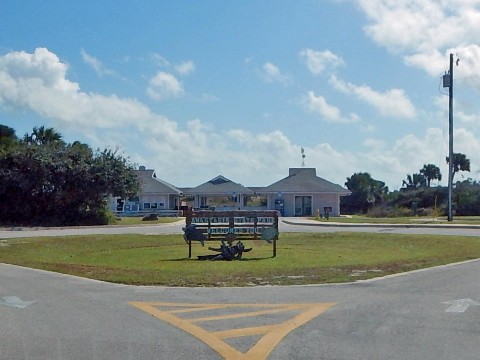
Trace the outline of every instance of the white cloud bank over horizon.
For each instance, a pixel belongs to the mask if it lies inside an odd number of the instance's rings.
[[[288,167],[299,167],[301,163],[300,148],[305,148],[307,167],[315,167],[319,176],[343,186],[347,178],[356,172],[368,172],[376,179],[386,182],[391,189],[398,189],[407,174],[417,172],[426,163],[438,164],[444,174],[447,168],[437,154],[445,135],[441,129],[431,128],[423,135],[407,135],[397,139],[394,144],[386,144],[373,138],[366,142],[364,148],[354,152],[344,151],[339,144],[320,143],[310,147],[294,144],[283,132],[255,133],[240,129],[231,129],[223,133],[218,132],[200,119],[192,119],[184,128],[180,128],[178,123],[152,111],[148,106],[133,98],[122,98],[117,96],[83,92],[79,84],[68,79],[68,66],[55,54],[44,48],[38,48],[32,53],[12,51],[0,57],[0,106],[12,110],[30,111],[52,122],[48,124],[65,135],[76,136],[82,134],[92,147],[121,147],[134,162],[157,170],[160,178],[178,186],[196,186],[220,174],[248,186],[266,186],[288,175]],[[462,144],[457,150],[468,154],[474,164],[479,162],[480,144],[472,132],[463,128],[456,128],[456,135]],[[324,100],[323,107],[337,117],[336,110]],[[477,177],[474,167],[468,176]],[[320,100],[312,91],[311,98],[316,101]],[[355,88],[348,90],[354,92]]]

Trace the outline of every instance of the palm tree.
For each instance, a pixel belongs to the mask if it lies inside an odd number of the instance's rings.
[[[38,128],[34,126],[33,131],[31,135],[25,134],[24,141],[30,144],[34,144],[41,145],[51,143],[58,143],[62,142],[62,135],[52,128],[46,128],[42,126]]]
[[[466,156],[465,154],[459,153],[454,153],[453,156],[453,161],[452,178],[452,182],[455,175],[458,171],[470,171],[470,161]],[[446,159],[447,165],[449,162],[449,158],[447,155]]]
[[[430,187],[431,180],[437,180],[441,181],[442,177],[440,170],[436,165],[432,164],[427,164],[429,165],[424,165],[420,172],[425,178],[427,182],[427,187]]]
[[[414,190],[418,188],[426,185],[426,178],[425,176],[421,174],[416,173],[412,175],[407,175],[407,180],[403,180],[402,185],[403,187],[404,185],[406,189],[412,189]]]

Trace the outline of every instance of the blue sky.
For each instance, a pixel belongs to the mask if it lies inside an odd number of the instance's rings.
[[[460,59],[459,66],[454,68],[455,112],[454,152],[464,152],[471,161],[471,172],[459,175],[479,180],[480,158],[480,39],[480,0],[428,0],[406,1],[372,0],[231,0],[177,1],[145,0],[139,2],[116,0],[59,1],[4,0],[0,10],[0,123],[13,127],[20,136],[37,126],[55,127],[68,142],[79,140],[95,148],[117,148],[134,163],[156,169],[159,177],[177,186],[195,186],[220,175],[248,186],[266,186],[288,175],[288,168],[302,166],[301,147],[305,150],[305,166],[316,168],[318,175],[341,185],[355,172],[368,172],[376,179],[385,181],[391,190],[398,189],[407,175],[417,172],[426,164],[433,163],[442,169],[444,186],[447,180],[445,158],[448,152],[448,89],[441,88],[441,77],[448,68],[450,52]]]

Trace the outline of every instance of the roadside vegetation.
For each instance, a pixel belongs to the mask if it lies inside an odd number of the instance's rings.
[[[144,235],[103,235],[9,239],[0,241],[0,262],[41,269],[122,284],[180,286],[236,286],[314,284],[347,282],[392,274],[439,265],[480,258],[480,237],[455,237],[423,235],[345,233],[294,233],[282,234],[277,244],[277,258],[271,258],[271,245],[261,241],[247,241],[245,246],[254,248],[251,252],[245,253],[243,260],[230,262],[220,261],[198,261],[195,256],[213,253],[206,247],[219,245],[210,242],[203,248],[198,244],[194,244],[193,251],[194,258],[188,259],[188,248],[181,235],[148,236]]]
[[[127,197],[136,193],[140,187],[133,170],[134,166],[115,149],[93,150],[86,144],[76,141],[72,143],[63,142],[61,134],[51,128],[35,127],[31,134],[26,134],[21,138],[17,137],[14,129],[0,124],[0,199],[2,204],[8,204],[8,206],[0,206],[0,226],[56,226],[108,224],[112,216],[106,209],[106,202],[109,195],[123,197]]]
[[[433,186],[433,181],[443,179],[439,168],[433,164],[427,164],[417,173],[407,175],[405,180],[401,181],[402,187],[398,190],[391,192],[384,182],[372,178],[369,173],[361,172],[348,177],[345,186],[351,191],[351,195],[341,198],[341,214],[363,215],[369,218],[398,218],[400,223],[402,218],[413,217],[420,217],[441,219],[447,215],[448,189],[444,186]],[[454,216],[480,216],[480,183],[472,178],[468,178],[461,181],[454,182],[454,189],[452,199],[452,204]],[[456,174],[470,171],[470,161],[465,154],[455,153],[452,166],[454,179]],[[447,164],[450,159],[446,158]]]

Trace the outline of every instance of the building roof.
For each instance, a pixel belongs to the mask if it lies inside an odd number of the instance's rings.
[[[350,191],[337,184],[335,184],[317,176],[315,168],[289,168],[289,176],[278,181],[258,191],[264,193],[282,192],[283,193],[295,192],[332,193],[338,193],[341,195],[351,195]]]
[[[174,186],[156,177],[155,171],[151,169],[145,169],[145,167],[140,167],[140,169],[135,171],[140,183],[143,193],[155,193],[172,194],[183,195],[182,191]]]
[[[189,189],[193,194],[226,194],[230,195],[234,193],[237,194],[253,194],[253,191],[249,189],[238,183],[236,183],[220,175],[196,187]]]

